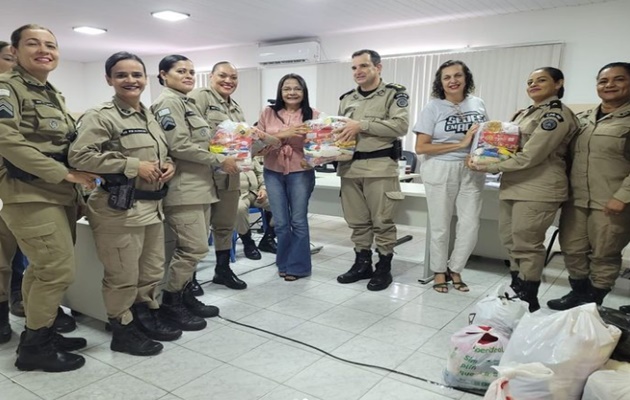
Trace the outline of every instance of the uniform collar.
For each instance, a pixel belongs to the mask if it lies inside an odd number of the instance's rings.
[[[624,105],[618,108],[614,111],[608,114],[614,117],[626,117],[630,115],[630,102],[629,102]],[[599,110],[601,106],[601,103],[600,106],[598,106],[597,110]]]
[[[386,84],[381,77],[379,84],[376,89],[375,89],[367,96],[364,98],[367,99],[373,97],[374,95],[379,93],[383,90],[385,89]],[[359,94],[361,89],[360,88],[358,85],[355,89],[355,93],[358,94]]]
[[[117,96],[115,94],[112,101],[113,103],[122,115],[129,116],[139,112],[125,102]],[[145,106],[141,103],[140,102],[140,107],[143,114],[147,116],[147,110]]]
[[[189,97],[185,94],[181,92],[176,90],[169,87],[165,87],[164,90],[165,94],[170,96],[175,97],[181,98],[185,101],[189,101]]]
[[[221,96],[218,92],[211,87],[207,88],[210,92],[220,103],[225,104],[229,107],[235,108],[239,108],[239,106],[237,102],[230,96],[227,100]]]
[[[560,101],[558,97],[556,96],[551,96],[543,101],[539,106],[532,106],[535,108],[540,108],[544,107],[549,106],[550,103],[554,101]]]
[[[20,65],[16,65],[13,69],[12,75],[21,77],[24,82],[29,85],[51,90],[55,92],[58,92],[56,88],[51,84],[48,81],[43,83],[38,80],[30,74],[22,67]]]

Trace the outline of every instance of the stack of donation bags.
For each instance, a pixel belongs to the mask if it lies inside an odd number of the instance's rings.
[[[621,330],[614,325],[605,323],[596,305],[592,303],[564,311],[550,314],[542,310],[529,314],[527,303],[517,298],[509,287],[500,287],[495,295],[488,296],[477,303],[470,315],[471,325],[463,328],[451,336],[451,346],[444,375],[445,383],[451,386],[468,389],[487,391],[483,400],[630,400],[630,364],[624,363],[625,367],[614,364],[606,364],[621,338]],[[607,391],[605,395],[600,394],[602,387]],[[606,365],[607,370],[598,371]]]

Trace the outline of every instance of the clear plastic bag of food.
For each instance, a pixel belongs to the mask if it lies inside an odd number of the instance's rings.
[[[355,150],[356,145],[356,141],[342,142],[337,139],[338,134],[332,132],[345,126],[345,117],[330,116],[307,121],[304,123],[309,127],[310,131],[305,135],[304,152],[306,163],[313,167],[336,161],[347,161],[351,160]]]
[[[518,150],[520,137],[518,125],[512,122],[490,121],[481,123],[473,141],[471,149],[471,160],[474,165],[484,165],[496,163],[505,160],[509,158]]]
[[[256,128],[252,127],[245,123],[241,122],[235,122],[230,120],[226,120],[220,123],[210,141],[209,149],[212,153],[235,157],[238,165],[241,171],[248,171],[252,170],[252,159],[251,155],[252,143],[257,137],[256,133]],[[217,167],[216,172],[224,173],[220,167]]]

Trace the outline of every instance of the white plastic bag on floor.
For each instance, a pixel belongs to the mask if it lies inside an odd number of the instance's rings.
[[[521,364],[510,367],[496,367],[500,378],[492,382],[485,394],[483,400],[541,400],[548,391],[549,380],[553,376],[554,372],[540,363],[532,363],[528,364]],[[518,392],[518,396],[514,395]]]
[[[474,305],[473,310],[469,316],[471,323],[478,325],[490,326],[496,329],[503,331],[509,338],[512,332],[522,317],[528,310],[528,304],[518,298],[512,289],[507,285],[502,285],[497,288],[496,294],[487,296]]]
[[[447,365],[444,371],[444,380],[447,385],[461,388],[485,390],[497,376],[497,371],[492,367],[498,365],[507,344],[507,337],[501,332],[490,327],[470,325],[453,334],[451,338],[451,350],[447,360]]]
[[[541,399],[556,400],[579,400],[588,376],[602,366],[609,358],[619,339],[621,332],[614,326],[604,324],[598,313],[594,302],[578,307],[549,315],[543,315],[539,313],[524,315],[514,331],[499,366],[508,366],[527,363],[540,362],[553,371],[555,376],[549,381],[549,394]],[[513,393],[516,399],[520,400],[517,394]]]
[[[590,375],[585,385],[582,400],[626,400],[630,399],[630,363],[621,362],[609,360],[601,370],[597,371]]]

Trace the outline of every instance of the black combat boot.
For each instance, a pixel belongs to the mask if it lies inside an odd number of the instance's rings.
[[[54,329],[45,327],[36,330],[32,330],[27,328],[23,339],[19,347],[18,356],[14,366],[23,371],[42,370],[45,372],[62,372],[75,370],[81,367],[85,364],[85,358],[79,355],[58,350],[54,344]]]
[[[191,284],[191,290],[194,296],[198,297],[203,295],[204,291],[200,285],[196,278],[196,272],[195,272],[192,279]]]
[[[76,351],[86,347],[87,345],[87,341],[85,338],[77,337],[65,337],[53,330],[53,336],[52,338],[54,347],[59,351],[68,352]],[[26,334],[26,330],[21,333],[16,353],[19,354],[20,347],[24,341]]]
[[[230,260],[230,250],[220,250],[215,252],[216,256],[216,261],[215,274],[212,281],[216,284],[221,284],[226,286],[231,289],[240,290],[247,288],[247,284],[238,278],[231,269],[229,264]]]
[[[568,294],[558,299],[552,299],[547,302],[548,307],[553,310],[565,310],[585,304],[595,300],[589,300],[589,293],[590,281],[588,278],[584,279],[575,279],[569,278],[569,282],[572,289]]]
[[[196,316],[203,318],[210,318],[215,317],[219,315],[219,308],[215,306],[205,304],[197,299],[193,294],[191,290],[191,285],[189,282],[184,288],[182,299],[183,304],[190,312]]]
[[[520,272],[516,271],[510,271],[511,279],[511,281],[510,286],[515,293],[519,293],[520,291],[520,282],[521,282],[518,276]]]
[[[612,289],[602,289],[594,287],[590,281],[589,279],[588,294],[589,302],[594,302],[599,306],[601,306],[605,297],[611,290]]]
[[[518,296],[521,300],[526,301],[529,305],[529,311],[532,313],[540,309],[540,305],[537,297],[539,288],[541,283],[540,281],[524,281],[519,278],[520,292],[519,290]]]
[[[160,309],[160,318],[162,319],[168,324],[179,329],[186,331],[196,331],[204,329],[207,325],[207,322],[202,318],[193,314],[183,303],[183,291],[173,292],[163,291],[162,302]],[[191,298],[196,300],[196,298],[190,294]]]
[[[622,313],[630,314],[630,305],[619,306],[619,311],[624,312]]]
[[[248,232],[242,235],[240,233],[239,236],[243,244],[244,248],[244,253],[247,258],[253,260],[260,260],[262,257],[258,248],[257,248],[255,243],[251,236],[251,231],[246,231]]]
[[[65,313],[61,307],[58,307],[57,311],[57,315],[53,323],[53,327],[57,332],[64,333],[68,333],[74,331],[76,328],[76,323],[75,319],[71,316]]]
[[[358,252],[355,251],[355,261],[349,271],[337,277],[337,281],[342,284],[353,283],[363,279],[369,279],[373,277],[372,260],[372,250],[361,250]]]
[[[138,356],[150,356],[155,355],[161,352],[163,348],[162,344],[147,337],[137,326],[137,319],[126,325],[122,325],[117,319],[109,319],[110,326],[112,331],[112,340],[110,346],[110,350]]]
[[[147,303],[137,303],[132,306],[131,310],[133,314],[134,320],[137,326],[145,335],[154,340],[163,341],[172,341],[177,339],[182,335],[182,331],[166,323],[162,320],[160,310],[158,309],[150,309]]]
[[[391,273],[391,262],[393,257],[393,253],[388,255],[383,255],[379,253],[379,260],[375,266],[375,270],[372,277],[367,285],[367,289],[371,291],[378,291],[386,289],[392,282],[393,279]]]
[[[25,312],[24,308],[22,294],[20,289],[11,293],[10,300],[10,312],[14,315],[20,317],[25,317]]]
[[[0,344],[2,344],[10,341],[12,334],[12,332],[9,320],[9,306],[8,301],[3,301],[5,302],[0,302]]]
[[[275,231],[274,227],[269,226],[260,241],[258,245],[258,249],[263,252],[266,252],[276,254],[277,252],[277,246],[275,238],[276,238]]]

